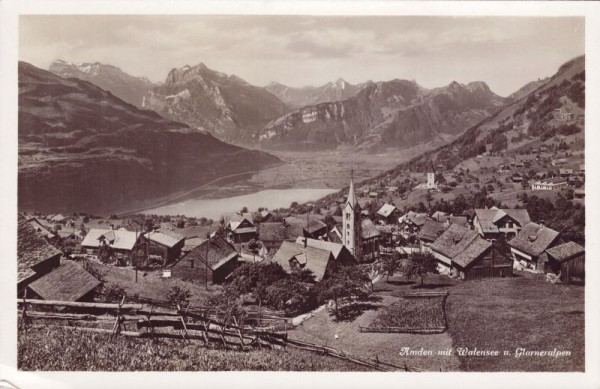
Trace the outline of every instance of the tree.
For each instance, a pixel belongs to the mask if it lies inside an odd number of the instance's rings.
[[[232,296],[237,297],[250,292],[260,305],[265,298],[267,293],[267,287],[275,282],[288,276],[281,266],[275,262],[270,262],[264,263],[260,262],[258,263],[247,263],[239,267],[231,273],[229,284],[226,287],[226,292]]]
[[[333,300],[334,304],[334,311],[336,318],[339,318],[339,304],[342,300],[354,297],[363,298],[368,295],[367,287],[371,281],[365,269],[358,266],[344,266],[336,264],[332,269],[329,277],[320,282],[317,286],[317,290],[318,296],[320,301]]]
[[[184,228],[185,226],[185,221],[182,219],[177,222],[177,228],[180,229]]]
[[[435,258],[431,253],[426,253],[416,252],[409,255],[409,258],[405,262],[403,268],[403,272],[407,279],[411,279],[417,277],[421,277],[421,287],[424,283],[424,278],[428,273],[434,274],[438,274],[437,266],[437,262]]]
[[[394,250],[394,252],[390,255],[386,255],[381,258],[380,263],[380,269],[382,273],[386,274],[387,277],[386,282],[389,282],[389,277],[393,275],[396,272],[401,269],[402,261],[401,256],[400,258],[400,253]]]
[[[98,255],[100,259],[103,263],[109,263],[112,257],[112,249],[108,244],[102,243],[104,244],[101,244],[98,250]]]
[[[240,212],[243,213],[247,213],[248,211],[248,209],[245,205],[241,210]]]
[[[171,304],[176,305],[188,305],[191,297],[191,292],[187,289],[178,286],[174,286],[169,289],[166,295],[167,299]]]

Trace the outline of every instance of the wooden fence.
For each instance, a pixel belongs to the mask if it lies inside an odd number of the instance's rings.
[[[245,351],[254,348],[280,348],[291,347],[341,359],[378,371],[405,371],[420,372],[425,370],[383,362],[378,359],[366,360],[332,347],[307,342],[289,337],[287,331],[295,327],[288,323],[260,327],[244,324],[245,318],[233,316],[218,318],[199,309],[180,308],[172,309],[145,304],[125,303],[123,298],[119,304],[70,302],[18,299],[20,323],[24,330],[30,327],[45,327],[66,328],[89,332],[110,334],[111,338],[117,336],[154,339],[164,338],[179,339],[188,341],[195,340],[203,342],[204,346],[214,346]],[[37,320],[40,324],[31,323]]]

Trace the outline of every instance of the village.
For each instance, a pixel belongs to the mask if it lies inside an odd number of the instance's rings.
[[[370,337],[368,350],[377,349],[374,356],[401,364],[395,345],[390,348],[389,342],[396,338],[428,336],[432,339],[453,332],[446,311],[446,300],[452,301],[452,288],[472,285],[497,287],[496,279],[519,283],[519,288],[545,288],[577,288],[585,282],[585,251],[583,245],[534,218],[522,206],[466,208],[458,214],[420,205],[399,209],[390,199],[399,192],[398,187],[367,184],[356,187],[352,179],[344,194],[309,204],[292,204],[289,209],[270,210],[263,208],[224,214],[219,221],[174,216],[138,215],[99,217],[87,215],[46,215],[39,213],[20,214],[18,236],[18,296],[20,302],[35,301],[86,303],[142,303],[157,306],[213,306],[264,311],[283,320],[285,332],[322,344],[338,339],[344,331],[355,332],[354,336],[379,336],[376,341]],[[579,191],[570,177],[575,176],[583,182],[584,172],[582,164],[578,171],[570,170],[565,178],[561,167],[555,177],[531,182],[530,193]],[[445,193],[437,172],[428,172],[409,192],[429,197],[428,202]],[[351,343],[338,342],[358,355],[365,355],[364,350]],[[512,163],[517,170],[523,170],[526,164]],[[450,370],[458,368],[457,363],[443,367]],[[344,330],[339,330],[339,323],[347,323]],[[412,362],[426,367],[425,359],[418,362]],[[515,187],[522,187],[521,181],[514,181]],[[583,290],[574,289],[577,296]]]

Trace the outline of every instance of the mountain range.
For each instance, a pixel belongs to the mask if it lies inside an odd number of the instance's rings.
[[[345,100],[355,95],[367,86],[369,82],[356,85],[350,84],[341,78],[333,82],[329,82],[319,87],[309,86],[298,88],[290,87],[273,81],[264,88],[292,108],[300,108],[305,106],[314,105],[327,102],[333,102]]]
[[[473,82],[465,85],[454,82],[447,86],[433,89],[423,88],[413,81],[395,80],[351,85],[341,78],[319,87],[294,88],[273,82],[264,88],[252,85],[234,75],[229,75],[210,69],[203,63],[171,69],[163,84],[150,86],[134,76],[125,77],[123,72],[109,65],[89,64],[67,66],[61,61],[49,67],[55,74],[80,77],[110,91],[117,96],[128,83],[128,89],[136,91],[134,99],[141,108],[155,111],[167,118],[186,124],[200,131],[207,131],[225,142],[265,149],[331,149],[341,146],[352,146],[365,151],[377,151],[387,147],[406,148],[438,140],[444,142],[452,139],[464,130],[499,109],[507,101],[492,92],[484,82]],[[115,82],[108,82],[105,76],[115,74]]]
[[[143,106],[143,97],[157,85],[144,77],[135,77],[123,71],[117,67],[96,62],[92,63],[69,63],[60,59],[51,63],[48,70],[53,73],[65,78],[76,78],[93,83],[103,89],[109,91],[114,95],[122,100],[139,108]]]
[[[380,150],[387,147],[406,148],[438,139],[451,138],[501,108],[505,99],[493,93],[484,82],[473,82],[466,85],[453,82],[447,86],[430,90],[421,87],[415,81],[395,80],[384,82],[369,82],[356,94],[346,100],[303,107],[272,121],[254,135],[255,140],[264,148],[282,148],[329,149],[342,145],[352,145],[369,151]]]
[[[192,128],[187,125],[164,118],[152,111],[141,110],[93,84],[76,78],[63,78],[24,62],[19,62],[19,131],[18,136],[19,156],[18,195],[19,207],[38,210],[99,212],[130,207],[181,191],[191,189],[220,177],[257,170],[280,162],[276,157],[259,151],[249,150],[223,142],[210,135]]]

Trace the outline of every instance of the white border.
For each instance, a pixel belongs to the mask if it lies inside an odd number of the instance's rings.
[[[594,239],[599,229],[592,224],[599,219],[600,207],[594,205],[599,193],[599,182],[595,172],[599,159],[594,150],[599,141],[598,108],[600,104],[600,82],[598,70],[600,66],[600,4],[585,2],[456,2],[432,1],[415,2],[377,1],[203,1],[74,1],[48,0],[44,1],[2,0],[0,4],[0,176],[0,308],[0,380],[5,379],[20,388],[113,387],[181,387],[198,386],[218,388],[241,384],[244,388],[287,387],[291,388],[324,387],[336,388],[369,387],[436,387],[442,385],[447,388],[499,388],[514,387],[575,388],[600,387],[600,339],[598,330],[600,321],[599,241]],[[16,371],[16,316],[15,311],[16,251],[17,135],[17,104],[18,18],[20,14],[245,14],[364,15],[527,16],[586,16],[586,114],[587,216],[588,220],[586,250],[588,254],[585,310],[586,314],[586,373],[579,373],[298,373],[207,372],[141,373],[36,373]]]

